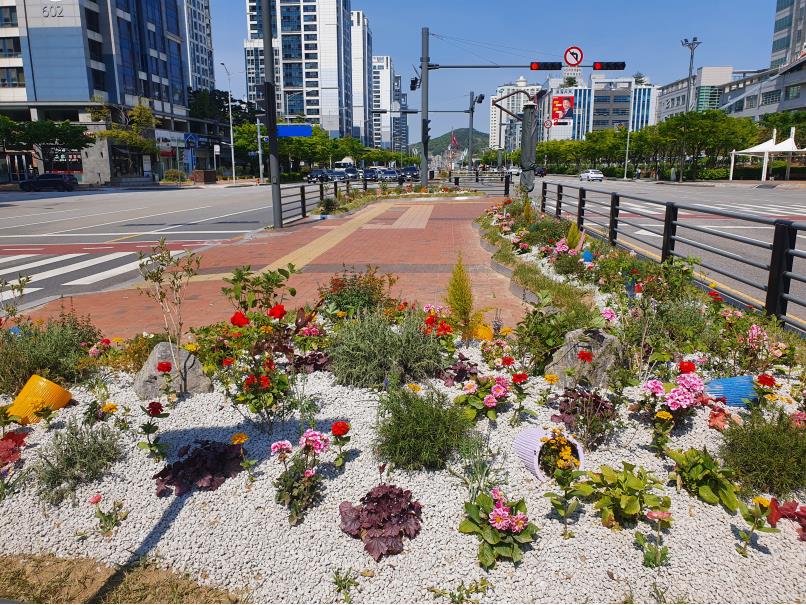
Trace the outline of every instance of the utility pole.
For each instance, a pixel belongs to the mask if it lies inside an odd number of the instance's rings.
[[[258,147],[259,169],[259,182],[262,184],[264,181],[264,173],[263,152],[261,130],[261,122],[258,117],[256,124],[257,128],[257,143]]]
[[[231,157],[232,181],[235,182],[235,159],[234,138],[234,134],[232,110],[231,73],[224,62],[220,64],[224,67],[228,80],[228,104],[229,116],[230,138]]]
[[[702,43],[696,36],[690,41],[686,37],[681,41],[681,45],[688,48],[690,52],[689,72],[688,77],[686,97],[686,112],[691,112],[692,90],[695,52],[697,47]],[[681,155],[681,161],[679,182],[684,182],[685,153],[685,149]]]
[[[264,71],[264,98],[266,107],[267,131],[269,142],[269,176],[271,183],[271,187],[273,218],[273,227],[278,228],[283,228],[282,205],[280,183],[279,150],[277,131],[277,115],[275,73],[275,65],[272,40],[272,23],[271,4],[270,0],[261,0],[263,33]]]
[[[469,118],[468,147],[468,167],[472,172],[474,168],[473,163],[473,135],[474,113],[475,101],[476,99],[475,94],[472,90],[470,93]]]
[[[423,26],[422,32],[421,67],[421,140],[422,144],[421,173],[421,185],[427,188],[429,180],[429,165],[428,160],[430,136],[429,103],[429,74],[430,62],[429,49],[430,35],[429,28]]]

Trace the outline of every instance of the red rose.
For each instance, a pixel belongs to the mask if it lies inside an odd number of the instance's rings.
[[[163,362],[158,362],[156,368],[159,373],[170,373],[172,370],[172,363],[167,361],[161,361]]]
[[[158,416],[163,413],[163,405],[159,402],[150,402],[147,407],[147,412],[149,416],[154,417]]]
[[[332,424],[331,429],[332,434],[337,437],[343,437],[349,432],[350,428],[350,423],[343,421],[338,421]]]
[[[268,316],[269,316],[275,319],[280,320],[286,315],[285,307],[281,304],[277,304],[271,308],[268,312]]]
[[[227,358],[229,357],[222,359],[222,366],[228,367],[233,365],[234,363],[234,359],[232,358]]]
[[[689,361],[683,361],[679,363],[679,372],[682,374],[691,373],[696,371],[696,363]]]
[[[240,311],[238,311],[231,317],[230,322],[231,324],[237,327],[243,327],[249,324],[250,322],[249,318],[245,314]]]
[[[516,373],[512,375],[512,380],[514,384],[522,384],[528,381],[528,374],[524,373]]]
[[[580,361],[587,363],[591,363],[593,360],[593,356],[592,352],[583,350],[584,351],[579,351],[578,355],[577,356]]]
[[[502,365],[506,367],[509,367],[514,365],[516,360],[512,357],[510,356],[506,356],[502,358]]]
[[[776,382],[774,378],[768,374],[762,374],[757,377],[757,382],[764,387],[768,387],[772,388],[776,386]]]

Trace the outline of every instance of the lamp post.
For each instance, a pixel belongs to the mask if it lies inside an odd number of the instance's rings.
[[[474,169],[472,156],[473,150],[473,126],[475,109],[475,105],[483,103],[485,95],[481,94],[476,96],[474,92],[470,92],[470,104],[468,112],[469,114],[469,123],[468,146],[468,166],[471,171]]]
[[[234,138],[234,134],[232,110],[231,76],[231,74],[225,63],[221,61],[221,65],[224,67],[228,80],[228,101],[229,119],[230,137],[231,157],[232,179],[233,183],[235,180],[235,159]]]
[[[681,42],[681,46],[689,48],[690,53],[689,72],[688,77],[686,97],[686,113],[691,112],[692,88],[692,83],[694,67],[694,60],[696,48],[702,43],[695,35],[690,42],[688,38],[684,38]],[[681,168],[679,181],[683,183],[684,177],[685,151],[681,156]]]

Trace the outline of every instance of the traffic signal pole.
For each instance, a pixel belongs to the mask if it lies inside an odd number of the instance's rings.
[[[422,32],[421,67],[421,136],[422,150],[421,167],[420,171],[421,175],[421,185],[427,188],[429,181],[429,144],[430,140],[429,125],[429,81],[430,59],[429,53],[430,33],[429,28],[423,27]]]
[[[263,151],[263,144],[261,130],[261,122],[259,117],[256,122],[257,132],[258,157],[259,159],[259,182],[261,185],[264,181],[264,174]]]
[[[474,110],[476,102],[476,98],[475,93],[471,91],[470,94],[469,119],[468,148],[468,167],[472,172],[474,168],[473,163],[473,137],[474,115]]]
[[[282,205],[280,182],[279,149],[277,131],[277,114],[275,74],[275,65],[272,40],[272,16],[270,6],[270,0],[261,0],[263,33],[264,69],[264,97],[267,121],[266,128],[269,141],[269,176],[271,184],[273,219],[273,228],[283,228]]]

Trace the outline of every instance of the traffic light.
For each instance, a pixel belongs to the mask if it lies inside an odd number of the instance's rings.
[[[534,71],[541,70],[549,70],[554,71],[561,70],[563,66],[562,62],[530,62],[530,70]]]
[[[430,119],[422,119],[422,142],[427,145],[430,140]]]
[[[623,70],[627,67],[625,62],[602,62],[598,61],[593,63],[593,70],[597,71],[608,70]]]
[[[410,84],[410,89],[411,91],[415,91],[419,88],[420,82],[419,78],[416,77],[411,79]]]

